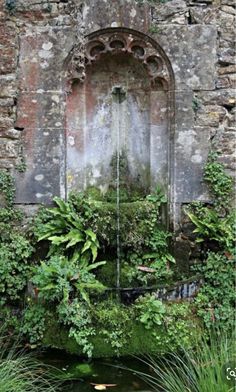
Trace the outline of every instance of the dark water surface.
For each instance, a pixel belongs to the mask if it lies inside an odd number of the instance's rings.
[[[66,376],[73,378],[73,381],[69,381],[64,384],[62,388],[63,392],[95,392],[96,390],[92,384],[118,384],[115,386],[107,387],[106,391],[109,392],[152,392],[151,388],[135,374],[135,371],[129,371],[118,368],[119,366],[126,367],[139,371],[147,372],[148,370],[143,363],[134,358],[106,359],[96,359],[89,361],[75,356],[71,356],[61,352],[51,351],[43,354],[40,358],[44,362],[53,366],[63,371]]]

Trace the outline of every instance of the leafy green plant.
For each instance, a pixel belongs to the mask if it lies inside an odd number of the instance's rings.
[[[7,206],[12,206],[14,198],[15,192],[15,187],[13,178],[9,172],[5,170],[0,170],[0,192],[3,196],[5,198],[5,202]]]
[[[30,347],[33,348],[37,347],[37,344],[42,341],[44,334],[46,326],[46,317],[48,316],[44,306],[37,302],[34,303],[29,297],[28,305],[24,311],[23,314],[22,322],[20,326],[20,333],[30,338],[29,339]]]
[[[234,307],[236,298],[235,295],[235,261],[232,255],[227,253],[219,253],[209,252],[208,256],[205,262],[194,268],[204,276],[204,284],[200,289],[195,301],[197,308],[198,315],[204,320],[206,327],[211,328],[212,324],[226,330],[234,325],[234,321],[235,311]]]
[[[127,279],[130,283],[135,280],[144,284],[160,282],[166,281],[172,277],[172,271],[170,268],[170,263],[175,263],[175,259],[171,254],[169,250],[169,240],[172,236],[170,232],[165,231],[161,226],[158,218],[159,214],[158,213],[161,206],[167,202],[166,198],[163,194],[160,188],[157,188],[156,192],[146,197],[147,201],[153,204],[155,208],[150,209],[148,217],[143,219],[143,223],[147,228],[142,245],[142,250],[132,251],[127,251],[127,261],[121,264],[124,268]]]
[[[160,28],[154,24],[152,24],[149,28],[149,33],[154,34],[156,34],[160,32]]]
[[[136,307],[139,312],[139,314],[138,319],[144,324],[146,329],[151,329],[153,330],[153,334],[157,337],[155,333],[155,327],[158,326],[162,325],[164,321],[164,317],[166,313],[166,308],[164,304],[160,300],[156,299],[154,295],[145,295],[147,296],[140,297],[136,302]]]
[[[230,209],[230,204],[232,197],[232,184],[233,186],[232,178],[226,174],[223,164],[217,161],[218,153],[210,152],[207,162],[204,169],[204,179],[208,185],[213,198],[213,202],[211,206],[205,206],[201,203],[197,202],[193,203],[186,211],[187,215],[196,227],[194,231],[197,235],[196,242],[203,242],[207,240],[215,241],[218,244],[219,250],[224,249],[234,254],[235,240],[235,210],[231,207]]]
[[[17,345],[17,341],[11,346],[9,348],[9,340],[2,326],[1,330],[0,343],[0,392],[55,392],[59,390],[59,383],[52,374],[50,366],[46,366],[35,359],[30,355],[18,349]]]
[[[30,256],[32,255],[33,249],[31,245],[27,239],[22,235],[18,233],[14,232],[9,234],[7,239],[0,244],[0,284],[1,302],[10,301],[19,299],[23,291],[26,286],[30,271]]]
[[[195,113],[197,112],[200,107],[200,102],[195,96],[192,101],[192,108]]]
[[[37,323],[37,315],[42,312],[42,318],[46,316],[48,310],[53,303],[55,308],[58,320],[62,324],[69,327],[69,336],[75,338],[76,342],[83,348],[83,352],[91,357],[93,345],[88,341],[88,337],[92,335],[93,329],[91,325],[90,298],[90,294],[94,292],[99,293],[103,292],[105,288],[95,277],[91,272],[106,262],[103,261],[91,264],[86,264],[82,265],[74,260],[70,260],[64,256],[54,255],[46,261],[42,261],[40,265],[36,267],[32,279],[34,285],[38,295],[38,300],[41,301],[41,305],[36,304],[37,311],[34,316],[34,304],[27,310],[25,315],[23,332],[28,334],[32,342],[42,339],[45,328],[39,322],[40,328]],[[35,334],[32,335],[31,329],[35,326]]]
[[[228,381],[226,367],[235,363],[234,342],[234,336],[228,336],[223,329],[220,333],[212,332],[209,341],[203,336],[196,344],[194,348],[185,349],[176,353],[171,352],[168,357],[162,358],[148,357],[145,359],[140,359],[149,367],[149,373],[139,372],[136,373],[143,379],[156,391],[163,390],[166,392],[181,392],[185,391],[198,392],[227,392],[234,391],[234,380]]]
[[[198,202],[192,203],[189,210],[185,211],[195,226],[194,233],[197,234],[196,242],[202,243],[207,251],[205,255],[206,258],[203,263],[192,268],[200,272],[204,280],[204,284],[200,289],[195,301],[198,315],[201,317],[208,329],[213,325],[218,325],[223,328],[227,329],[231,327],[234,319],[234,313],[235,295],[234,291],[235,281],[235,210],[231,207],[232,191],[232,179],[225,172],[224,166],[218,160],[218,154],[214,152],[210,152],[204,171],[204,179],[207,183],[210,191],[213,197],[212,205],[208,206]]]
[[[79,346],[81,346],[83,350],[83,353],[90,357],[92,356],[93,349],[93,345],[89,338],[95,334],[95,331],[92,324],[92,318],[90,309],[87,302],[79,300],[76,298],[69,302],[62,300],[57,309],[59,317],[59,321],[63,324],[69,326],[69,337],[74,338]]]
[[[69,260],[63,256],[53,256],[47,261],[42,261],[40,265],[35,268],[35,272],[32,281],[37,288],[39,293],[39,297],[46,301],[55,301],[67,300],[75,295],[75,292],[80,295],[85,301],[89,302],[89,297],[86,291],[104,291],[104,286],[96,280],[94,275],[90,271],[94,270],[105,263],[104,261],[99,262],[88,265],[82,266],[74,261]]]
[[[63,200],[55,196],[54,201],[57,207],[53,208],[47,210],[47,222],[43,222],[37,227],[35,231],[38,241],[47,240],[51,243],[49,252],[49,256],[55,254],[64,254],[68,257],[74,260],[81,260],[82,263],[87,263],[92,260],[93,263],[97,256],[97,252],[99,245],[96,234],[84,226],[84,222],[73,207],[72,203],[63,201]]]
[[[222,218],[217,211],[209,207],[192,205],[191,207],[191,211],[186,211],[189,217],[196,227],[193,232],[197,234],[196,242],[204,242],[206,239],[215,241],[219,244],[219,249],[224,249],[233,252],[234,248],[235,238],[235,216],[234,211]]]
[[[219,153],[212,151],[209,154],[207,162],[204,169],[204,179],[208,185],[211,193],[213,197],[213,202],[217,209],[223,209],[227,211],[230,209],[230,205],[232,200],[233,190],[233,180],[225,171],[224,165],[218,161]]]
[[[121,350],[128,342],[131,336],[131,331],[128,331],[126,326],[132,316],[132,310],[127,308],[121,304],[117,303],[113,301],[109,300],[101,303],[94,309],[95,313],[96,325],[99,325],[99,333],[107,344],[111,345],[114,349],[116,354],[119,355]]]

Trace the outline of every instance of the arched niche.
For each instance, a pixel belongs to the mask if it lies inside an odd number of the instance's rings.
[[[142,34],[126,29],[106,29],[87,36],[84,59],[81,55],[81,48],[75,48],[71,54],[68,66],[66,116],[66,138],[67,142],[66,165],[66,171],[67,193],[73,190],[81,191],[92,187],[99,189],[103,194],[116,189],[118,181],[122,196],[123,189],[125,195],[132,199],[133,195],[146,195],[159,184],[167,193],[170,175],[170,137],[171,117],[173,113],[172,102],[172,95],[174,80],[170,64],[163,50],[150,38]]]

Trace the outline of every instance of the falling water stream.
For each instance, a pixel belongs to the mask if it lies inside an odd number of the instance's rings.
[[[120,282],[120,272],[121,267],[120,262],[120,246],[121,248],[120,239],[120,161],[121,147],[120,143],[121,131],[121,118],[122,114],[121,105],[125,98],[125,91],[119,86],[114,87],[112,92],[113,96],[114,104],[114,120],[116,139],[116,153],[117,157],[116,162],[116,205],[117,225],[116,230],[117,228],[116,240],[117,262],[117,272],[116,281],[117,295],[119,298]]]

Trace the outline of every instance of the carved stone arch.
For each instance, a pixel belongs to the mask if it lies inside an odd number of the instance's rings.
[[[169,60],[165,53],[159,44],[150,37],[140,32],[125,28],[109,28],[94,32],[88,35],[84,44],[84,48],[82,48],[81,42],[73,48],[68,58],[67,71],[67,82],[72,83],[76,80],[84,81],[85,75],[85,70],[86,66],[90,65],[99,60],[103,54],[107,53],[116,54],[125,53],[133,55],[136,59],[144,64],[148,71],[149,75],[152,80],[154,85],[162,82],[164,90],[174,90],[174,74]]]
[[[94,32],[87,36],[82,50],[81,45],[75,46],[69,56],[67,66],[67,86],[68,90],[66,116],[67,152],[66,156],[67,186],[68,192],[73,189],[82,190],[94,186],[98,187],[102,192],[106,192],[110,186],[115,187],[113,179],[114,172],[112,167],[115,150],[114,141],[114,133],[118,125],[122,130],[123,146],[126,151],[125,171],[123,184],[136,183],[143,189],[143,193],[147,194],[159,184],[163,187],[171,202],[172,197],[170,193],[171,171],[173,166],[171,162],[172,152],[172,120],[174,116],[174,76],[170,62],[164,51],[156,41],[142,33],[125,28],[110,28]],[[118,107],[112,97],[116,88],[124,98]],[[119,76],[122,72],[127,75],[123,78]]]

